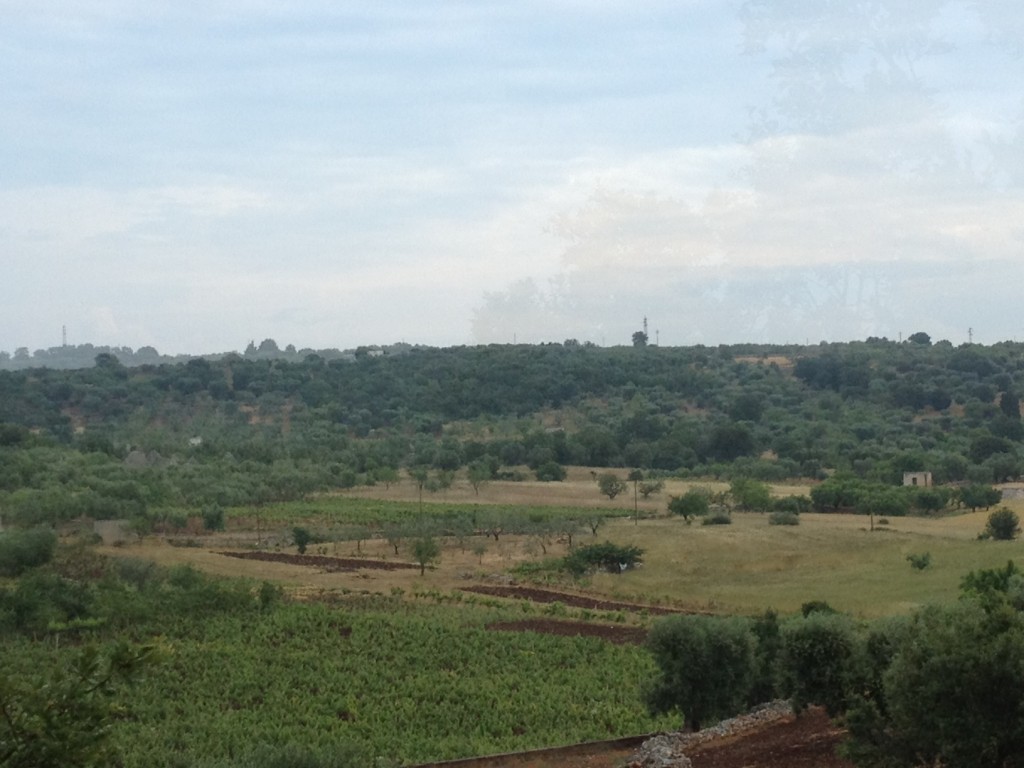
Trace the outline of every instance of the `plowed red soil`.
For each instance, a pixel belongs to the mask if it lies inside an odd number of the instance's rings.
[[[651,606],[592,598],[585,596],[522,586],[473,586],[460,588],[463,591],[498,597],[527,600],[540,603],[561,603],[567,606],[594,610],[613,611],[646,612],[652,615],[664,615],[690,612],[679,609],[668,608],[661,606]]]
[[[487,625],[487,629],[495,631],[509,631],[518,632],[527,631],[564,636],[577,636],[596,637],[617,644],[641,644],[647,636],[647,630],[639,627],[612,626],[593,624],[581,622],[546,619],[529,619],[510,622],[496,622]]]
[[[835,753],[844,733],[832,724],[823,710],[812,708],[799,717],[791,717],[731,736],[696,745],[687,754],[694,768],[854,768],[852,763],[838,757]],[[584,744],[535,752],[476,758],[428,764],[429,768],[620,768],[629,765],[628,760],[639,749],[639,742],[625,739],[612,746],[605,744]]]
[[[690,757],[693,768],[854,768],[852,763],[836,756],[836,748],[843,738],[843,732],[833,725],[823,710],[813,709],[801,715],[731,739],[708,743],[696,749]]]
[[[419,565],[408,563],[402,563],[370,559],[348,558],[340,558],[317,555],[302,555],[283,553],[261,552],[254,551],[248,552],[237,552],[223,551],[218,554],[235,558],[323,568],[332,571],[354,571],[364,569],[386,570],[419,569]]]

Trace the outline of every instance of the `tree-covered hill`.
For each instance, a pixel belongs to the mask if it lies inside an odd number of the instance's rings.
[[[443,348],[372,348],[334,359],[308,353],[302,360],[259,353],[127,367],[112,353],[97,354],[93,367],[73,370],[34,368],[0,373],[0,504],[17,510],[62,493],[69,508],[53,516],[107,510],[112,514],[160,504],[240,503],[257,498],[291,498],[316,490],[386,480],[408,466],[450,473],[471,464],[492,476],[507,467],[564,464],[625,467],[691,476],[750,477],[758,479],[821,478],[830,472],[896,485],[905,471],[931,470],[937,482],[1002,482],[1020,476],[1022,428],[1018,395],[1024,358],[1024,344],[954,346],[918,335],[904,344],[885,340],[812,346],[634,347],[601,348],[577,343]]]

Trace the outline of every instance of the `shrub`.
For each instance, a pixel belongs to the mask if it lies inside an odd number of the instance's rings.
[[[57,537],[51,529],[38,528],[21,531],[12,531],[0,534],[0,576],[17,576],[29,569],[45,564],[51,560],[56,549]]]
[[[1019,516],[1010,509],[1004,506],[989,515],[985,531],[988,536],[996,540],[1013,540],[1020,533]]]
[[[719,511],[704,517],[702,521],[702,525],[728,525],[732,522],[731,517],[727,512]]]
[[[312,543],[314,538],[311,532],[303,527],[297,526],[293,528],[293,539],[299,554],[305,554],[308,544]]]
[[[910,563],[912,568],[916,570],[923,570],[928,568],[931,563],[931,557],[929,552],[925,552],[920,554],[911,553],[906,556],[906,560]]]
[[[778,512],[790,512],[796,514],[812,511],[812,504],[810,498],[806,496],[795,496],[794,495],[778,498],[773,501],[772,509]]]
[[[540,465],[535,471],[535,475],[537,480],[545,482],[562,481],[566,478],[566,470],[561,465],[554,461],[547,461]],[[500,474],[498,479],[504,479]],[[517,478],[508,478],[512,480]]]
[[[225,519],[224,510],[218,505],[214,504],[203,508],[202,515],[203,526],[206,531],[223,531],[225,527]]]
[[[770,525],[785,525],[792,526],[799,525],[799,515],[791,511],[776,511],[769,515],[768,521]]]
[[[591,570],[598,568],[617,574],[638,564],[642,560],[643,550],[634,546],[621,546],[606,542],[602,544],[596,544],[579,547],[563,559],[563,566],[571,573],[578,576],[586,573]]]
[[[838,613],[831,605],[824,601],[814,600],[803,603],[801,607],[801,614],[805,618],[815,613],[834,614]]]

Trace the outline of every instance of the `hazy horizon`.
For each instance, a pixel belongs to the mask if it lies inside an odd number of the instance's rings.
[[[535,2],[299,2],[280,7],[253,0],[214,0],[200,11],[161,0],[140,6],[115,0],[42,0],[29,6],[0,1],[0,264],[4,272],[0,351],[48,349],[67,343],[154,348],[168,355],[242,351],[250,340],[324,350],[403,342],[435,346],[577,340],[626,345],[647,316],[651,340],[666,345],[847,341],[925,331],[936,341],[996,343],[1024,334],[1013,310],[1024,274],[1024,9],[994,0],[878,2],[847,7],[818,0]]]

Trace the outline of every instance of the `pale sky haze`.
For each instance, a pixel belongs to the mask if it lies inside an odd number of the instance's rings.
[[[1024,340],[1024,320],[1017,312],[1024,262],[1024,6],[1008,0],[876,0],[850,4],[811,0],[589,0],[391,0],[387,2],[214,0],[203,4],[98,0],[0,1],[0,350],[58,346],[66,324],[70,343],[156,348],[165,353],[230,351],[269,337],[298,347],[339,348],[404,341],[435,345],[583,340],[625,345],[646,316],[660,344],[838,341],[925,332],[954,342]]]

